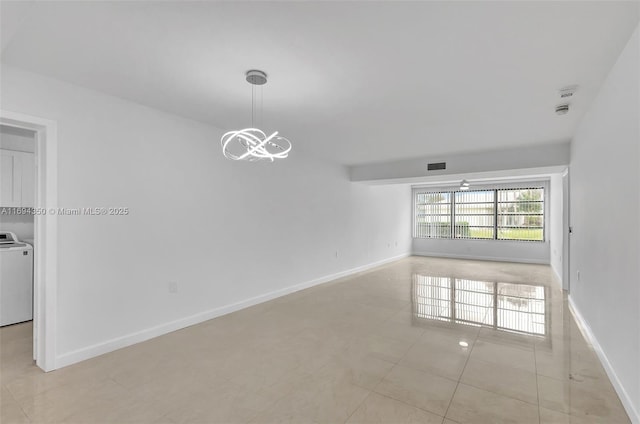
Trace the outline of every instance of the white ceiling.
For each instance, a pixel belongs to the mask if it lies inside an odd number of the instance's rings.
[[[269,82],[264,88],[264,129],[278,130],[298,147],[347,165],[569,140],[577,124],[640,19],[639,2],[260,2],[2,2],[2,62],[84,86],[228,129],[250,125],[251,88],[244,78],[244,72],[255,67],[269,73]],[[556,89],[569,84],[581,85],[568,116],[556,116],[553,109],[560,100]]]

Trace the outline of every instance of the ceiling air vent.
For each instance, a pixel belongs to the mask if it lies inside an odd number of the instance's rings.
[[[429,163],[428,166],[428,171],[439,170],[445,170],[446,168],[446,162],[440,162],[436,163]]]
[[[555,113],[559,115],[563,115],[569,112],[569,104],[562,104],[557,106],[556,105]]]

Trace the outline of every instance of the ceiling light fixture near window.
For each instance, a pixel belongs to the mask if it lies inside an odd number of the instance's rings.
[[[459,344],[460,346],[465,348],[469,346],[468,342],[464,341],[459,341]]]
[[[470,183],[465,179],[464,178],[460,184],[460,190],[467,191],[465,190],[469,190],[470,186]]]
[[[252,86],[252,127],[243,129],[230,131],[224,134],[221,138],[221,144],[224,156],[229,159],[234,160],[258,161],[267,159],[273,162],[276,159],[282,159],[287,158],[292,146],[289,140],[279,135],[277,131],[267,136],[267,133],[255,127],[254,121],[256,114],[256,86],[261,86],[267,83],[267,76],[265,72],[258,70],[251,70],[246,73],[246,79]],[[262,109],[259,114],[262,115]]]

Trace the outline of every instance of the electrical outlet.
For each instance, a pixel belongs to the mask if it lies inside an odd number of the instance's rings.
[[[576,273],[577,275],[577,281],[580,281],[580,272],[578,269]]]
[[[396,240],[395,242],[395,247],[399,246],[398,245],[398,243]]]
[[[170,293],[174,294],[178,292],[178,283],[176,282],[169,282],[168,288],[169,292]]]
[[[339,256],[339,253],[336,249],[335,254],[335,255],[336,260]]]

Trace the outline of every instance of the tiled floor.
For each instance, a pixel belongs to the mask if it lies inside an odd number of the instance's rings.
[[[315,423],[629,423],[625,412],[591,347],[585,342],[547,266],[411,257],[371,271],[306,290],[44,375],[30,362],[30,323],[1,329],[2,423],[38,422],[99,423]]]

